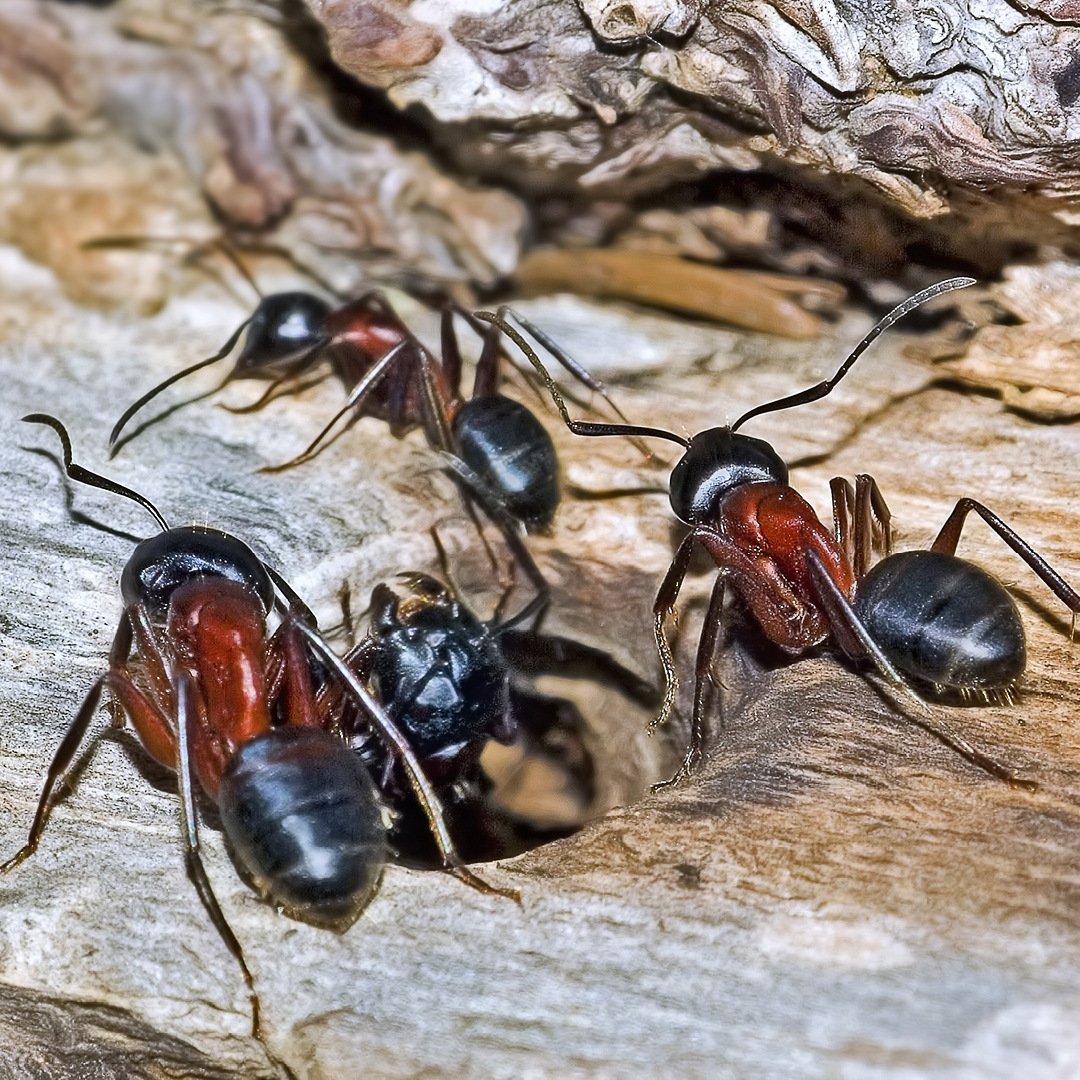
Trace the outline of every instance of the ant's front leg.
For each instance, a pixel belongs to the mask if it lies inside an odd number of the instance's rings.
[[[653,785],[653,790],[658,790],[678,783],[690,775],[692,768],[703,754],[705,737],[704,717],[707,692],[710,686],[715,686],[712,674],[712,669],[716,648],[723,622],[723,611],[726,592],[726,574],[721,569],[715,581],[700,635],[695,666],[695,681],[690,738],[688,748],[681,766],[671,778]]]
[[[955,553],[966,516],[972,511],[978,514],[987,524],[1034,572],[1071,611],[1074,618],[1080,611],[1080,596],[1043,557],[1005,523],[999,516],[977,501],[969,498],[962,498],[957,503],[929,550],[951,555]]]

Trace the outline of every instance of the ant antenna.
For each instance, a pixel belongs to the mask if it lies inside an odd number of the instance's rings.
[[[87,469],[73,462],[70,438],[64,425],[57,419],[47,414],[33,413],[21,418],[23,422],[47,425],[53,429],[59,437],[62,445],[65,475],[72,480],[117,494],[137,502],[151,513],[163,531],[169,531],[170,527],[166,520],[150,500],[133,490]]]
[[[609,435],[655,437],[675,442],[685,448],[689,448],[690,440],[663,429],[625,424],[597,423],[573,420],[568,413],[565,401],[553,379],[536,353],[520,333],[499,314],[488,311],[476,311],[475,317],[498,327],[519,348],[542,379],[567,427],[575,434],[586,436],[604,436]]]
[[[976,283],[976,279],[969,277],[956,277],[940,282],[917,293],[900,304],[879,321],[853,350],[833,377],[805,390],[756,407],[743,414],[730,428],[733,433],[748,420],[762,414],[782,410],[814,401],[827,396],[845,375],[855,362],[878,336],[911,311],[932,299],[946,292],[968,287]]]
[[[145,405],[163,391],[178,381],[193,373],[222,359],[229,354],[238,342],[240,337],[254,316],[249,316],[237,328],[222,348],[214,355],[198,362],[173,374],[155,386],[129,406],[117,421],[109,437],[109,448],[114,447],[123,429],[131,418]]]

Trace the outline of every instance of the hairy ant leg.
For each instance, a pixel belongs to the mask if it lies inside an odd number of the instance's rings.
[[[665,675],[665,692],[661,711],[649,725],[652,732],[667,720],[675,704],[679,681],[677,670],[665,629],[665,621],[673,612],[695,545],[701,544],[718,568],[719,578],[713,589],[699,641],[695,670],[694,710],[691,721],[690,748],[679,770],[669,783],[674,783],[688,775],[691,766],[704,747],[704,710],[706,690],[721,628],[726,585],[730,584],[745,602],[770,639],[790,651],[798,651],[819,643],[826,635],[826,629],[818,612],[800,599],[780,575],[763,573],[752,558],[728,538],[711,529],[698,526],[682,541],[657,594],[653,609],[655,638]]]
[[[852,566],[857,579],[862,578],[869,570],[874,554],[887,558],[892,550],[891,514],[876,481],[868,474],[857,474],[854,488],[846,478],[836,476],[830,481],[834,526],[834,535]]]

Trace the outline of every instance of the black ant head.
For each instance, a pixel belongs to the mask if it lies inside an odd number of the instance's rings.
[[[237,360],[231,377],[259,376],[266,368],[287,363],[315,350],[326,342],[325,320],[332,310],[328,302],[313,294],[301,291],[291,291],[267,295],[261,300],[249,323],[245,344]]]
[[[371,599],[372,631],[378,644],[372,674],[380,700],[425,764],[460,762],[478,756],[488,737],[510,743],[514,734],[508,720],[508,672],[495,638],[483,623],[435,579],[419,574],[404,576],[412,594],[401,599],[387,585],[376,585]]]
[[[178,587],[195,577],[222,577],[245,586],[259,597],[266,613],[273,607],[275,598],[274,585],[262,562],[246,544],[230,534],[209,527],[185,526],[168,529],[139,543],[122,571],[120,586],[125,605],[142,604],[153,622],[164,622],[171,598]]]
[[[62,445],[65,474],[72,480],[120,495],[136,502],[154,516],[162,531],[137,545],[122,573],[121,590],[125,605],[143,603],[152,621],[164,621],[172,595],[178,587],[196,576],[224,577],[247,587],[260,598],[267,613],[273,608],[276,596],[274,583],[264,564],[246,544],[231,535],[209,527],[189,526],[173,528],[149,499],[137,492],[73,462],[69,435],[60,420],[46,414],[32,414],[22,418],[24,422],[37,423],[51,427],[59,437]]]
[[[729,427],[707,429],[693,437],[686,452],[672,470],[669,486],[669,498],[673,510],[680,520],[691,525],[709,525],[715,522],[719,502],[725,494],[734,488],[747,483],[765,481],[786,484],[788,480],[788,467],[768,442],[733,432]]]

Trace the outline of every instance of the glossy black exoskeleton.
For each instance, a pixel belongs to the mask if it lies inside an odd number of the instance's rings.
[[[787,651],[800,652],[831,639],[848,657],[868,660],[894,689],[921,705],[914,688],[934,696],[1007,695],[1025,667],[1025,645],[1018,612],[1007,592],[988,574],[954,555],[966,515],[975,511],[1074,613],[1080,612],[1080,596],[1023,540],[993,512],[974,500],[961,498],[929,551],[892,555],[889,513],[877,485],[869,476],[859,476],[854,487],[841,477],[832,481],[834,530],[827,530],[810,507],[788,483],[788,467],[767,442],[738,433],[738,428],[755,416],[812,402],[828,395],[877,336],[911,310],[940,293],[975,283],[959,277],[924,290],[893,310],[870,331],[831,378],[808,389],[751,409],[729,427],[709,429],[688,439],[663,429],[572,421],[557,388],[532,348],[499,314],[479,312],[478,317],[499,327],[519,346],[542,377],[572,432],[589,436],[615,435],[662,438],[682,445],[685,454],[673,469],[668,493],[673,510],[690,531],[678,549],[654,603],[654,631],[667,682],[664,705],[654,724],[664,721],[675,704],[677,673],[665,629],[696,546],[703,546],[719,569],[698,647],[690,746],[676,779],[685,775],[703,747],[705,698],[712,682],[710,672],[722,625],[726,588],[732,586],[768,638]],[[976,764],[1012,782],[1014,773],[935,721],[915,720]],[[874,551],[887,557],[871,569]]]
[[[291,386],[325,359],[350,393],[346,403],[302,454],[269,472],[291,468],[314,457],[340,419],[348,413],[351,423],[366,415],[384,420],[397,437],[418,426],[442,456],[472,515],[474,503],[500,529],[515,559],[536,590],[536,596],[514,617],[517,622],[542,613],[549,601],[548,585],[520,536],[520,527],[541,531],[549,528],[561,500],[557,456],[550,434],[528,408],[498,392],[501,351],[498,330],[476,322],[471,315],[441,295],[436,299],[443,311],[441,358],[431,353],[407,327],[381,293],[370,292],[334,308],[313,294],[296,291],[263,296],[251,318],[241,325],[218,353],[167,378],[133,403],[118,420],[109,439],[114,448],[128,421],[161,391],[191,373],[228,356],[247,328],[245,342],[229,378],[269,378],[271,387],[246,411],[260,407],[281,387]],[[470,399],[463,399],[461,388],[463,363],[453,321],[461,316],[485,334]],[[546,336],[519,317],[523,325],[538,338],[579,382],[606,397],[606,388]]]
[[[405,734],[442,799],[454,844],[468,862],[506,857],[573,830],[540,828],[498,804],[480,758],[488,743],[519,744],[525,756],[546,761],[573,789],[585,809],[594,797],[594,766],[585,744],[586,722],[570,701],[538,693],[522,680],[547,673],[586,678],[615,690],[644,708],[654,708],[661,699],[658,690],[599,650],[564,637],[516,630],[505,623],[483,623],[438,581],[425,575],[408,575],[410,594],[401,597],[385,585],[376,586],[372,596],[370,633],[345,657],[345,663],[367,682],[391,719]],[[363,715],[348,706],[342,710],[342,728],[374,777],[396,816],[390,839],[401,861],[420,868],[436,865],[437,854],[412,793],[403,785],[398,768],[372,733]]]
[[[874,565],[859,582],[853,607],[874,641],[897,667],[918,682],[938,690],[978,693],[1011,688],[1026,667],[1025,635],[1016,606],[1006,589],[982,568],[948,553],[930,550],[895,553]]]
[[[404,733],[318,633],[311,613],[279,575],[240,540],[217,529],[171,526],[147,498],[73,463],[67,432],[55,418],[38,413],[24,419],[50,426],[61,438],[68,477],[133,499],[153,514],[162,531],[137,545],[121,577],[125,609],[111,647],[107,669],[94,683],[52,760],[26,844],[0,868],[9,872],[36,850],[55,801],[73,767],[104,692],[108,692],[152,759],[178,774],[188,871],[208,914],[240,966],[252,999],[254,1035],[261,1037],[257,995],[240,946],[219,907],[200,857],[195,800],[196,786],[214,803],[243,873],[264,897],[296,918],[342,930],[353,921],[372,895],[389,852],[384,800],[362,760],[345,745],[323,689],[332,684],[383,751],[432,832],[437,864],[484,891],[493,891],[463,866],[449,838],[438,795]],[[271,633],[267,622],[275,612],[280,622]]]

